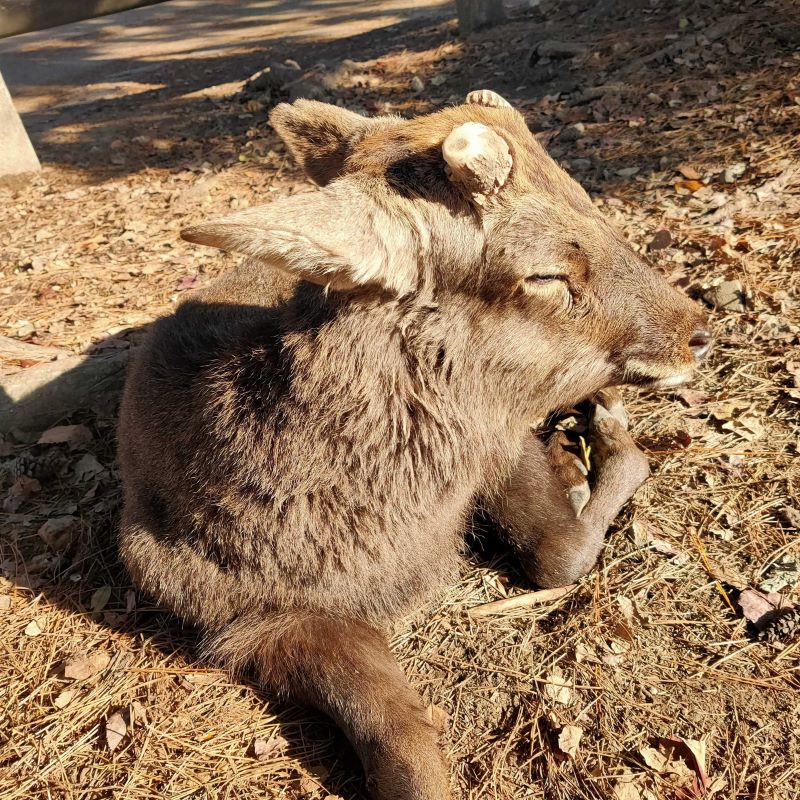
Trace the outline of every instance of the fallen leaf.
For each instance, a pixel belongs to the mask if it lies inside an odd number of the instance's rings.
[[[87,453],[74,465],[74,479],[79,482],[84,482],[96,477],[106,474],[106,470],[92,454]]]
[[[63,673],[65,678],[75,680],[84,680],[100,673],[108,666],[111,660],[111,656],[104,652],[98,652],[88,656],[82,655],[71,658],[64,662]]]
[[[766,592],[779,592],[785,588],[794,588],[797,583],[800,582],[800,565],[796,559],[786,553],[777,561],[770,565],[766,572],[765,577],[759,584],[759,589]]]
[[[657,749],[653,747],[645,747],[639,751],[646,765],[651,769],[660,773],[661,772],[665,771],[667,764],[667,759],[665,755]]]
[[[710,396],[705,392],[699,390],[688,388],[682,388],[676,391],[676,395],[690,407],[696,407],[705,404],[708,400]]]
[[[701,180],[701,175],[693,166],[686,164],[682,164],[677,167],[677,171],[686,179],[692,181],[697,181]]]
[[[73,689],[63,689],[54,700],[54,706],[59,709],[65,708],[73,699],[77,693],[77,690]]]
[[[40,617],[31,621],[24,630],[25,636],[34,637],[41,635],[44,631],[45,627],[44,622]]]
[[[90,607],[93,612],[99,612],[103,610],[107,604],[111,596],[111,586],[104,586],[97,589],[92,595],[90,602]]]
[[[578,726],[567,725],[562,728],[558,738],[558,745],[560,750],[571,757],[576,755],[584,732],[582,728]]]
[[[627,776],[624,778],[620,778],[614,785],[612,792],[613,796],[613,800],[641,800],[641,795],[637,786],[633,781],[633,776]]]
[[[779,511],[781,523],[790,528],[793,528],[800,531],[800,510],[797,509],[790,506],[786,506]]]
[[[71,545],[74,538],[76,517],[70,515],[66,515],[49,519],[38,529],[38,534],[43,541],[52,549],[58,551],[66,549]]]
[[[106,722],[105,729],[106,744],[110,752],[113,752],[120,744],[127,734],[127,727],[124,719],[118,711],[108,718]]]
[[[33,495],[41,491],[41,483],[36,479],[25,476],[21,476],[13,483],[9,489],[8,494],[3,503],[3,510],[8,513],[14,513],[20,508],[23,503]]]
[[[288,741],[282,736],[276,735],[267,740],[257,738],[254,740],[252,748],[254,757],[261,762],[267,761],[272,757],[280,756],[285,752],[288,747]]]
[[[762,424],[756,417],[750,416],[742,416],[738,418],[728,421],[722,425],[722,429],[731,431],[741,438],[749,442],[759,439],[764,436],[765,430]]]
[[[563,705],[569,705],[572,699],[572,695],[570,683],[566,680],[560,670],[555,669],[546,679],[544,690],[546,696],[553,701]]]
[[[678,736],[668,736],[659,740],[659,745],[669,760],[664,771],[670,774],[671,783],[679,787],[688,789],[692,792],[690,796],[702,798],[711,783],[705,771],[706,745],[702,740],[685,739]]]
[[[130,727],[133,728],[136,723],[146,724],[147,716],[144,706],[137,699],[131,703],[130,712]]]
[[[675,188],[679,190],[684,190],[690,193],[696,192],[703,188],[704,184],[697,180],[682,180],[675,183]]]
[[[5,611],[10,610],[12,603],[12,599],[10,595],[0,595],[0,611]]]
[[[435,730],[441,733],[445,731],[449,720],[449,715],[444,709],[436,705],[432,704],[426,707],[425,713],[427,721],[433,726]]]
[[[84,425],[64,425],[51,428],[44,432],[38,440],[38,444],[68,444],[71,449],[77,449],[93,440],[93,435],[89,428]]]

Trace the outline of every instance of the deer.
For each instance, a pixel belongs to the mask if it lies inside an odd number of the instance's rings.
[[[659,275],[606,220],[584,190],[547,155],[518,111],[493,91],[479,90],[457,105],[411,119],[363,116],[340,107],[303,99],[274,107],[269,121],[316,188],[184,229],[184,240],[244,256],[238,266],[184,299],[172,313],[156,321],[129,368],[117,429],[124,498],[119,538],[120,556],[137,587],[201,631],[201,654],[268,691],[323,712],[343,730],[361,761],[374,800],[445,800],[451,796],[450,775],[431,716],[399,668],[387,644],[387,627],[448,585],[458,570],[468,520],[479,505],[496,521],[530,581],[539,588],[569,585],[593,568],[611,523],[649,474],[648,460],[630,435],[618,385],[668,389],[688,381],[713,340],[699,306]],[[544,441],[537,422],[582,401],[592,401],[593,484],[559,437]]]

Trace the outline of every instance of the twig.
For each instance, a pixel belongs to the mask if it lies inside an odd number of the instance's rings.
[[[577,583],[568,586],[531,592],[491,602],[469,609],[468,614],[471,618],[475,619],[496,614],[502,614],[516,609],[528,607],[561,599],[571,593],[577,588]]]

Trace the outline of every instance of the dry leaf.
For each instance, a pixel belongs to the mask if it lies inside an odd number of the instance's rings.
[[[430,723],[437,732],[441,733],[446,730],[449,720],[449,715],[444,709],[436,705],[432,704],[426,707],[425,713],[427,721]]]
[[[219,680],[222,675],[218,672],[190,672],[185,675],[183,679],[190,687],[199,686],[208,686],[213,684]]]
[[[104,586],[97,589],[92,595],[90,602],[90,607],[93,612],[99,612],[103,610],[107,604],[111,596],[111,586]]]
[[[544,687],[544,691],[546,696],[553,701],[563,705],[569,705],[572,699],[572,694],[569,682],[563,676],[560,670],[556,669],[546,678],[547,682]]]
[[[558,738],[558,745],[560,750],[571,757],[576,755],[584,732],[582,728],[578,726],[567,725],[562,728]]]
[[[118,711],[106,720],[105,731],[106,743],[110,752],[113,752],[119,745],[125,737],[127,733],[127,726],[124,719]]]
[[[97,652],[88,657],[83,655],[68,659],[64,664],[63,673],[65,678],[75,680],[84,680],[102,672],[109,664],[111,660],[111,656],[104,652]]]
[[[675,188],[684,190],[691,193],[696,192],[703,188],[704,184],[698,180],[680,180],[675,183]]]
[[[74,531],[76,519],[73,515],[66,515],[49,519],[38,529],[38,534],[43,541],[52,549],[57,551],[66,549],[71,545],[74,537]]]
[[[77,693],[77,691],[73,689],[63,689],[54,700],[54,706],[59,709],[63,709],[70,703]]]
[[[776,593],[785,588],[793,589],[800,580],[800,564],[797,559],[788,554],[784,554],[781,558],[771,564],[766,571],[764,577],[759,584],[759,589],[771,593]]]
[[[693,166],[686,164],[682,164],[677,167],[677,171],[686,179],[690,181],[697,181],[701,180],[701,175]]]
[[[702,405],[707,402],[709,398],[709,394],[699,390],[688,388],[681,388],[676,391],[676,395],[686,403],[690,407],[696,407]]]
[[[641,800],[641,796],[637,786],[633,781],[633,776],[627,776],[618,780],[613,787],[613,800]]]
[[[20,508],[23,503],[33,495],[41,491],[41,483],[36,479],[22,476],[13,483],[9,489],[8,494],[3,503],[3,510],[8,513],[14,513]]]
[[[288,749],[288,741],[282,736],[276,735],[267,740],[257,738],[254,740],[252,748],[254,757],[261,762],[268,761],[270,758],[282,755]]]
[[[5,611],[10,610],[12,603],[12,599],[10,595],[0,595],[0,611]]]
[[[762,424],[757,418],[750,416],[742,416],[737,419],[733,419],[723,424],[722,428],[733,432],[740,437],[750,442],[754,441],[760,438],[765,434],[765,430]]]
[[[670,736],[659,740],[659,745],[669,760],[666,770],[669,774],[671,784],[689,789],[694,797],[702,798],[711,783],[705,771],[706,747],[705,743],[701,740],[684,739],[678,736]]]
[[[31,621],[24,630],[25,636],[34,637],[41,635],[44,631],[45,628],[43,619],[38,618]]]
[[[648,767],[653,770],[660,773],[665,771],[667,766],[667,759],[665,755],[657,749],[653,747],[645,747],[640,750],[640,754]]]
[[[771,617],[780,606],[781,596],[775,593],[765,594],[754,589],[745,589],[739,596],[739,606],[745,619],[752,623],[760,630],[769,622]]]
[[[92,433],[89,428],[83,425],[65,425],[53,427],[44,432],[38,440],[38,444],[59,444],[64,443],[69,445],[71,449],[76,449],[92,441],[93,437]]]
[[[87,453],[74,465],[74,477],[77,482],[84,482],[97,477],[107,474],[105,469],[95,457],[91,453]]]
[[[135,724],[139,723],[142,724],[146,724],[147,716],[144,706],[137,700],[132,702],[130,709],[130,727],[133,728]]]

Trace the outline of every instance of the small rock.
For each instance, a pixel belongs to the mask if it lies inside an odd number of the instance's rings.
[[[110,664],[111,659],[110,655],[104,652],[98,652],[88,656],[78,656],[68,659],[63,666],[63,674],[66,679],[75,680],[84,680],[100,673]]]
[[[289,100],[293,102],[299,99],[304,99],[324,101],[328,98],[328,94],[323,84],[313,79],[300,79],[288,84],[284,88],[288,90]]]
[[[443,74],[439,74],[431,78],[430,83],[434,86],[440,86],[447,81],[447,75]]]
[[[640,168],[636,166],[632,167],[623,168],[616,170],[616,175],[627,178],[632,177],[637,174],[640,170]]]
[[[664,228],[662,228],[656,232],[650,241],[647,246],[648,251],[652,252],[665,249],[671,246],[672,242],[672,237],[670,231]]]
[[[585,158],[577,158],[579,159],[574,159],[569,163],[573,171],[580,172],[585,171],[591,168],[592,164],[591,159]]]
[[[576,141],[585,135],[585,125],[579,122],[573,124],[567,125],[561,132],[558,137],[559,140],[563,142],[571,142]]]
[[[73,699],[77,692],[73,689],[65,689],[60,692],[58,696],[54,700],[54,706],[59,709],[65,708]]]
[[[28,624],[24,630],[24,635],[31,637],[36,637],[40,635],[44,632],[45,625],[42,619],[34,619]]]
[[[258,92],[269,90],[278,90],[286,84],[298,79],[300,70],[299,65],[296,69],[287,63],[281,64],[276,62],[269,65],[264,69],[251,76],[246,82],[244,87],[245,91]]]
[[[575,57],[587,53],[589,48],[585,45],[575,42],[566,42],[554,40],[545,40],[537,45],[534,49],[528,62],[532,65],[536,63],[541,59],[548,59],[555,60]]]
[[[49,519],[39,528],[38,534],[48,547],[56,551],[64,550],[71,545],[74,537],[74,531],[76,519],[73,515],[66,515]]]
[[[745,163],[739,162],[727,167],[723,172],[721,177],[723,182],[728,184],[733,183],[745,173],[747,166]]]
[[[106,736],[106,743],[109,751],[113,752],[119,745],[125,737],[127,733],[127,726],[125,721],[121,714],[118,712],[109,717],[106,722],[105,730]]]
[[[703,297],[716,308],[728,311],[746,311],[744,288],[742,284],[739,280],[728,280],[722,282],[717,285],[710,288],[703,293]]]
[[[419,93],[423,91],[425,87],[424,82],[416,75],[411,78],[410,84],[410,89],[416,93]]]

